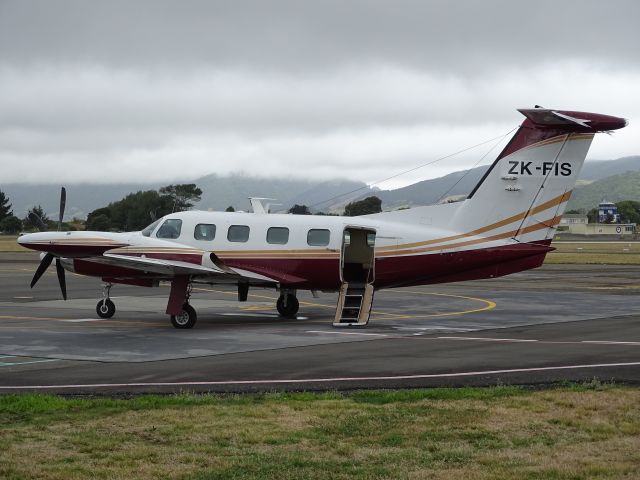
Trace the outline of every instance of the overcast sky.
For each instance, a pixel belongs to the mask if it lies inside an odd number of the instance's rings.
[[[0,0],[0,184],[21,181],[62,183],[85,182],[137,182],[185,180],[212,173],[242,172],[255,175],[312,178],[344,177],[373,182],[475,144],[504,135],[523,120],[516,108],[538,104],[552,108],[600,112],[629,118],[631,126],[611,136],[597,135],[588,158],[611,159],[640,153],[640,2],[634,1],[372,1],[126,1]],[[492,160],[500,147],[493,142],[381,185],[396,186],[448,173]]]

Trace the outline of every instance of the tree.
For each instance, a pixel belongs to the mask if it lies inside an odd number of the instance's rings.
[[[94,231],[109,231],[112,227],[110,218],[104,213],[91,216],[91,220],[87,219],[87,230]]]
[[[309,209],[306,205],[300,205],[296,204],[288,210],[289,215],[290,214],[301,215],[311,215],[311,213]]]
[[[371,196],[361,200],[352,202],[346,205],[345,210],[345,216],[354,216],[365,215],[369,214],[378,213],[382,211],[381,205],[382,203],[381,199],[376,196]]]
[[[18,218],[12,215],[9,215],[0,220],[0,231],[9,234],[14,234],[18,233],[22,230],[23,224],[22,226],[22,221]]]
[[[633,223],[640,224],[640,202],[636,201],[628,200],[624,200],[626,201],[621,201],[616,204],[620,217],[623,223]]]
[[[103,207],[95,210],[89,213],[87,217],[86,224],[86,229],[92,231],[108,231],[111,227],[111,209],[108,207]],[[104,221],[105,217],[108,222],[110,226],[106,226]],[[96,225],[97,217],[104,217],[99,220]],[[97,228],[102,227],[104,228]]]
[[[588,222],[591,223],[599,223],[599,212],[597,208],[593,208],[587,212]]]
[[[232,206],[228,206],[225,211],[228,212],[235,212],[235,208]]]
[[[46,213],[41,206],[42,205],[37,205],[28,210],[28,214],[23,221],[25,228],[37,229],[38,230],[41,228],[38,222],[31,219],[31,214],[35,214],[42,222],[45,226],[49,226],[50,222],[51,222]]]
[[[12,206],[9,202],[9,198],[3,193],[5,192],[0,191],[0,221],[4,219],[5,217],[12,216],[12,209],[11,211]]]
[[[177,185],[169,185],[160,189],[159,193],[170,198],[173,204],[172,212],[188,210],[193,207],[194,203],[200,201],[202,193],[202,190],[195,185],[197,184],[179,184]]]

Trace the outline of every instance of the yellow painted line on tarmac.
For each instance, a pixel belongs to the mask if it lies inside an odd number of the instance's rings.
[[[402,290],[403,292],[421,295],[427,295],[440,296],[463,299],[477,302],[484,303],[484,307],[459,311],[439,313],[423,315],[414,315],[398,314],[386,312],[382,312],[377,310],[372,310],[372,314],[389,316],[398,319],[415,319],[457,316],[491,310],[495,308],[497,304],[490,300],[474,297],[459,295],[407,290]],[[232,292],[213,289],[199,288],[194,288],[193,290],[221,293],[229,295],[236,295],[236,293]],[[321,307],[335,309],[335,306],[310,302],[303,301],[299,302],[304,305]],[[249,294],[249,296],[272,300],[278,300],[274,297],[254,294]]]
[[[83,325],[94,326],[118,324],[129,325],[141,325],[151,327],[164,327],[164,325],[155,325],[151,323],[135,321],[135,320],[127,321],[129,320],[114,320],[100,319],[100,321],[83,323]],[[0,319],[11,320],[22,320],[45,321],[56,321],[62,323],[77,324],[81,322],[69,322],[70,319],[66,318],[44,317],[22,316],[0,316]],[[15,326],[8,325],[10,326],[0,326],[0,328],[8,328],[10,327],[15,328]]]
[[[430,295],[464,299],[484,303],[484,307],[480,308],[465,310],[454,312],[450,312],[422,315],[417,315],[410,318],[417,318],[415,319],[425,318],[429,318],[445,316],[454,316],[480,312],[494,309],[497,305],[496,303],[490,300],[474,297],[460,295],[436,293],[432,292],[426,292],[403,290],[406,292],[421,295]]]
[[[22,320],[60,320],[62,319],[51,317],[41,317],[19,316],[0,316],[0,319]]]

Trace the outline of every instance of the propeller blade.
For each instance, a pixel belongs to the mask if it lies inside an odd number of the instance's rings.
[[[43,274],[47,269],[51,263],[54,257],[51,253],[47,253],[43,258],[37,269],[31,282],[30,287],[33,288]]]
[[[48,227],[38,215],[32,211],[28,212],[28,216],[32,223],[37,226],[38,229],[42,232],[48,231]]]
[[[65,275],[65,271],[63,267],[59,258],[56,258],[56,270],[58,279],[60,286],[61,292],[64,300],[67,300],[66,283]]]
[[[62,187],[61,190],[60,203],[59,222],[58,227],[58,231],[60,231],[62,226],[63,217],[65,209],[66,203],[66,191],[65,187]]]

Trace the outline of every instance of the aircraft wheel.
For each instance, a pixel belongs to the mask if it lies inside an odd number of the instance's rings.
[[[289,294],[279,296],[276,305],[277,309],[279,313],[282,317],[292,317],[296,315],[299,309],[299,302],[295,295]]]
[[[197,315],[195,309],[190,305],[185,303],[182,308],[182,312],[178,315],[170,315],[171,322],[174,327],[178,329],[188,329],[193,328],[197,320]]]
[[[96,306],[96,310],[97,314],[100,318],[106,318],[104,319],[111,318],[114,314],[116,310],[115,305],[113,301],[107,298],[106,300],[100,300]]]

